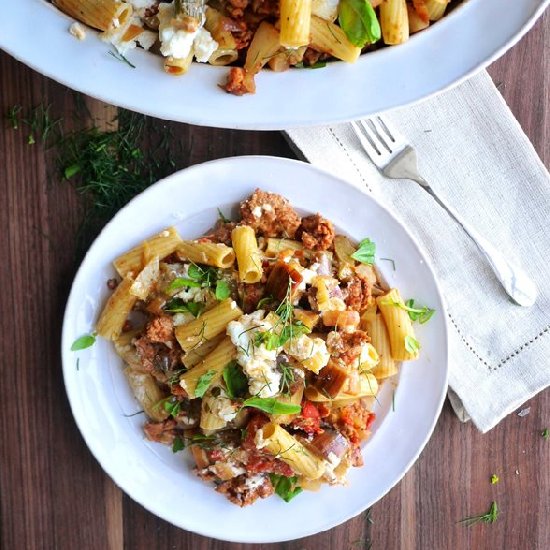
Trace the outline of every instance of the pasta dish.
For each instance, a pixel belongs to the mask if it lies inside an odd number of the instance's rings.
[[[137,46],[155,51],[163,57],[165,72],[174,75],[186,74],[193,61],[230,67],[226,82],[220,87],[236,96],[255,92],[254,76],[266,66],[277,73],[288,69],[319,68],[334,59],[354,63],[362,52],[406,42],[411,34],[421,31],[444,16],[453,0],[174,0],[170,2],[159,0],[51,0],[57,7],[78,21],[71,25],[70,32],[79,39],[85,39],[86,33],[80,22],[100,31],[102,39],[116,48],[112,54],[132,66],[125,56],[129,50]]]
[[[398,289],[387,287],[375,264],[376,244],[366,237],[357,244],[335,232],[332,222],[318,213],[301,217],[283,196],[258,190],[240,204],[240,219],[235,223],[221,214],[213,229],[201,238],[186,241],[172,226],[116,258],[113,263],[119,278],[107,281],[111,294],[96,324],[97,335],[111,341],[125,364],[124,373],[135,396],[147,418],[143,429],[147,439],[171,446],[174,453],[188,449],[194,457],[196,474],[240,507],[276,493],[287,502],[304,490],[315,490],[323,484],[345,484],[348,468],[362,465],[361,444],[367,440],[376,415],[371,411],[381,385],[398,373],[400,362],[418,359],[421,347],[415,336],[412,322],[427,322],[434,311],[403,300]]]

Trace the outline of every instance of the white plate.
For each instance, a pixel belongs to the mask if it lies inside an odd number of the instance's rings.
[[[105,228],[89,250],[76,276],[66,309],[62,337],[62,353],[65,384],[75,419],[90,449],[104,469],[123,490],[153,513],[182,528],[215,538],[241,542],[272,542],[299,538],[331,528],[358,514],[383,496],[409,469],[428,440],[440,412],[447,388],[447,334],[444,307],[434,276],[424,256],[407,231],[379,204],[355,187],[305,163],[272,157],[235,157],[195,166],[179,172],[156,184],[129,203]],[[288,504],[275,496],[241,510],[191,473],[191,461],[186,452],[174,455],[169,447],[146,441],[142,433],[143,415],[127,416],[139,410],[122,373],[121,362],[108,342],[100,340],[91,348],[77,353],[69,351],[72,342],[82,334],[91,332],[108,292],[105,282],[115,275],[110,263],[117,255],[173,223],[184,237],[198,237],[216,221],[218,205],[226,214],[257,187],[283,194],[300,210],[322,213],[357,240],[368,235],[376,242],[379,257],[394,258],[396,270],[392,271],[390,262],[379,262],[390,284],[399,287],[406,297],[414,297],[436,309],[436,313],[429,323],[418,327],[418,337],[422,344],[421,359],[402,368],[392,411],[392,388],[387,384],[379,399],[374,435],[364,448],[364,467],[351,469],[348,487],[326,487],[317,493],[306,492]]]
[[[0,47],[36,70],[70,87],[107,102],[157,117],[208,126],[248,129],[281,129],[355,119],[420,100],[459,82],[500,55],[531,27],[550,0],[470,0],[425,32],[414,35],[408,43],[362,56],[356,64],[332,63],[322,70],[291,70],[284,73],[263,72],[257,79],[257,94],[240,97],[225,94],[217,85],[225,79],[227,68],[195,64],[188,75],[178,78],[165,74],[159,57],[143,51],[130,52],[129,57],[137,68],[133,69],[107,55],[108,46],[91,33],[82,43],[68,33],[69,19],[42,0],[18,0],[11,2],[0,18]]]

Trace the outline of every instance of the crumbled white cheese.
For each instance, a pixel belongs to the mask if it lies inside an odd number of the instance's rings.
[[[224,391],[220,387],[220,395],[216,399],[211,401],[210,407],[211,413],[218,417],[226,422],[231,422],[237,415],[239,408],[237,405],[233,404],[231,400]]]
[[[173,4],[161,4],[159,7],[159,37],[161,44],[160,50],[163,56],[179,59],[186,59],[192,52],[198,62],[207,62],[211,55],[218,47],[218,43],[214,40],[209,32],[202,28],[203,22],[200,22],[200,26],[196,31],[190,32],[174,28],[171,23],[174,16]]]
[[[273,206],[267,203],[262,205],[262,209],[266,212],[272,212],[273,210]]]
[[[312,15],[319,17],[328,21],[334,22],[338,15],[338,10],[339,0],[312,0]]]
[[[113,27],[115,28],[119,28],[120,26],[120,22],[118,18],[113,18]]]
[[[264,343],[255,345],[256,334],[273,329],[273,325],[264,319],[264,312],[260,310],[248,315],[244,315],[228,324],[227,332],[237,349],[237,360],[249,380],[249,392],[262,398],[274,396],[279,392],[281,374],[276,367],[277,350],[268,350]]]
[[[261,206],[256,206],[252,211],[252,215],[257,218],[261,217],[262,213],[262,209]]]
[[[339,465],[343,458],[338,456],[331,452],[330,452],[325,462],[325,469],[324,476],[331,484],[342,483],[346,479],[337,476],[334,472],[335,468]]]
[[[81,24],[77,22],[73,22],[70,27],[69,30],[70,34],[75,37],[79,40],[84,40],[86,37],[86,32],[82,25]]]
[[[267,445],[267,441],[263,438],[263,431],[260,427],[256,432],[254,440],[254,443],[257,449],[261,449],[265,447]]]
[[[265,477],[261,474],[257,474],[247,478],[245,482],[246,487],[248,490],[252,490],[256,489],[261,486],[264,482],[265,481]]]
[[[137,43],[145,50],[149,50],[155,43],[157,39],[157,35],[154,31],[144,30],[136,39]]]
[[[379,357],[377,352],[373,345],[369,343],[363,343],[361,346],[361,350],[359,360],[359,366],[360,370],[369,370],[376,366],[379,361]]]
[[[195,317],[189,312],[178,312],[173,315],[172,320],[174,326],[180,326],[186,324],[195,319]]]
[[[206,63],[214,52],[218,47],[218,43],[213,38],[209,32],[203,28],[199,28],[193,42],[193,46],[195,57],[198,62]]]
[[[183,287],[182,290],[175,294],[174,296],[179,298],[186,302],[204,302],[210,297],[210,290],[205,287]],[[179,265],[175,271],[172,267],[172,273],[176,276],[173,278],[179,278],[190,279],[189,270],[190,264],[185,263],[180,267]]]

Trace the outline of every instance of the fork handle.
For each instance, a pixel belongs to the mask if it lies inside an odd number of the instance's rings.
[[[537,289],[534,283],[521,267],[516,266],[512,263],[488,241],[462,220],[454,209],[443,202],[437,195],[426,180],[419,176],[410,178],[417,182],[425,191],[429,193],[438,204],[458,223],[474,242],[487,260],[495,275],[502,285],[509,296],[518,304],[525,307],[531,306],[535,303],[537,296]]]

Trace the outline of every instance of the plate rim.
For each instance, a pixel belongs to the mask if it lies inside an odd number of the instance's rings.
[[[139,99],[131,96],[127,98],[116,91],[116,86],[103,90],[90,92],[89,85],[63,74],[52,65],[43,69],[37,61],[22,53],[17,44],[1,37],[5,33],[0,32],[0,47],[18,60],[23,62],[38,72],[68,87],[92,96],[102,101],[158,118],[203,126],[233,129],[266,130],[280,130],[343,122],[384,112],[396,108],[414,105],[460,84],[485,67],[518,42],[529,30],[550,4],[550,0],[530,0],[529,15],[514,25],[515,31],[500,34],[484,47],[484,54],[476,61],[468,61],[467,68],[457,70],[453,75],[443,75],[416,90],[409,91],[407,99],[394,98],[382,107],[355,106],[346,112],[345,109],[322,116],[315,114],[299,120],[286,116],[280,116],[277,120],[254,118],[242,119],[242,113],[246,111],[246,107],[239,107],[235,110],[236,114],[220,120],[219,115],[210,114],[214,109],[189,109],[169,111],[140,103]],[[428,33],[437,30],[437,25],[447,25],[447,21],[457,18],[460,12],[483,0],[466,0],[463,4],[457,7],[446,19],[439,22]],[[358,63],[366,63],[365,58],[382,55],[394,48],[385,48],[362,57]],[[418,33],[412,37],[408,44],[425,39],[426,33]],[[420,54],[429,52],[429,47],[418,46]],[[200,69],[219,69],[219,67],[196,67]],[[71,19],[63,13],[59,13],[60,18]],[[21,10],[25,12],[25,0],[19,0],[23,4]],[[418,65],[415,54],[409,57]],[[250,109],[260,115],[255,106]],[[344,65],[341,61],[333,65]],[[359,71],[360,67],[356,66],[354,71]],[[303,85],[312,84],[306,80]],[[315,113],[324,111],[318,108]],[[261,88],[256,95],[262,94]],[[51,10],[56,8],[48,4]],[[216,108],[220,109],[222,105],[218,104]],[[268,94],[264,87],[263,94]],[[369,69],[363,65],[362,70]],[[232,98],[238,102],[240,98]],[[270,83],[265,82],[265,88]]]
[[[124,493],[152,514],[180,529],[206,537],[230,542],[264,544],[295,540],[327,531],[352,519],[386,496],[390,490],[400,482],[419,458],[432,436],[441,414],[448,390],[449,370],[449,328],[447,318],[447,305],[432,265],[418,242],[403,223],[392,214],[391,210],[381,203],[373,196],[360,187],[325,170],[303,161],[267,155],[244,155],[212,160],[188,166],[156,182],[130,200],[126,205],[117,212],[96,237],[88,249],[73,279],[64,311],[61,338],[61,357],[64,389],[69,402],[72,416],[88,449],[103,471]],[[423,440],[418,445],[418,449],[404,467],[402,472],[390,486],[372,503],[368,502],[352,512],[346,520],[325,521],[323,529],[305,532],[297,537],[277,536],[246,540],[229,536],[221,538],[216,537],[204,530],[180,526],[151,508],[148,503],[143,501],[118,483],[108,462],[100,459],[83,426],[74,411],[68,383],[71,362],[69,332],[70,318],[69,316],[78,282],[83,273],[91,252],[109,226],[115,223],[119,213],[131,208],[135,201],[155,192],[158,187],[178,178],[184,173],[201,171],[204,165],[256,162],[265,160],[288,165],[298,165],[337,181],[363,194],[389,215],[394,222],[404,231],[411,240],[418,254],[427,266],[432,276],[436,292],[442,306],[441,319],[444,338],[441,342],[444,348],[442,355],[446,360],[440,368],[445,369],[442,386],[437,399],[436,413]]]

